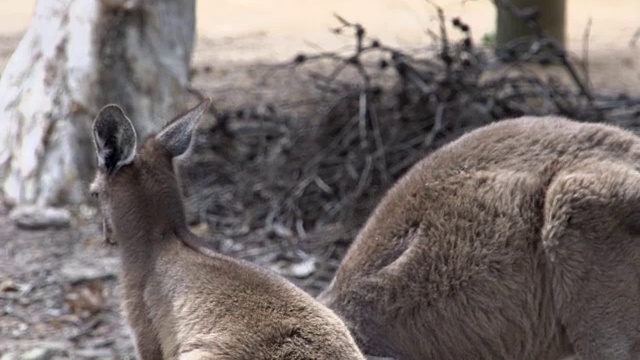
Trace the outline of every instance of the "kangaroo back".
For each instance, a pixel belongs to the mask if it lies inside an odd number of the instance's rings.
[[[582,359],[637,359],[640,355],[640,244],[638,221],[640,213],[640,139],[631,133],[612,126],[580,123],[557,117],[524,117],[499,122],[474,131],[435,152],[414,166],[383,198],[347,252],[331,284],[318,298],[343,318],[365,353],[402,359],[451,359],[474,358],[499,359],[557,359],[576,352]]]

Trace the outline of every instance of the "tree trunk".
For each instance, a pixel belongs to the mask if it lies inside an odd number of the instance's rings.
[[[11,205],[34,204],[40,206],[63,205],[82,201],[95,163],[91,132],[92,120],[101,107],[109,103],[119,103],[129,114],[141,138],[160,128],[169,116],[185,109],[189,66],[195,35],[195,0],[39,0],[30,26],[8,63],[0,80],[0,176],[5,201]]]
[[[548,35],[556,39],[562,45],[564,45],[565,39],[565,0],[506,0],[521,10],[534,7],[538,9],[539,13],[539,25],[546,31]],[[516,39],[533,35],[532,30],[527,26],[523,20],[517,17],[510,11],[502,6],[498,6],[496,43],[499,47],[507,44]],[[522,44],[521,48],[527,46],[526,42]]]

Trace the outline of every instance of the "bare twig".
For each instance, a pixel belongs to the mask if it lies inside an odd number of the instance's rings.
[[[367,142],[367,115],[368,109],[367,100],[367,96],[365,91],[361,91],[359,98],[359,107],[358,126],[360,138],[360,146],[363,150],[368,147]]]
[[[97,327],[104,322],[104,318],[100,315],[95,315],[89,322],[85,324],[76,331],[71,335],[66,338],[67,340],[72,341],[76,341],[80,338],[89,334]]]
[[[444,109],[445,110],[447,104],[439,104],[436,111],[434,119],[434,124],[432,130],[428,132],[424,140],[426,146],[431,146],[433,143],[435,138],[439,133],[442,129]]]
[[[639,38],[640,40],[640,28],[638,28],[634,33],[631,38],[629,44],[631,47],[635,47],[638,41]]]
[[[589,41],[592,23],[592,19],[590,16],[583,32],[582,43],[582,64],[584,77],[586,86],[591,87],[590,75],[589,66]]]

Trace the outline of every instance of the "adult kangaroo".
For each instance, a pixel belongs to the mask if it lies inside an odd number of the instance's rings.
[[[317,298],[342,317],[365,354],[394,357],[401,360],[496,359],[557,359],[575,353],[583,360],[640,360],[640,139],[630,132],[609,125],[580,123],[562,117],[521,117],[498,122],[470,132],[418,162],[385,195],[348,250],[330,286]]]
[[[172,161],[189,149],[193,133],[199,118],[210,104],[208,99],[169,123],[159,134],[147,138],[138,150],[135,128],[119,106],[109,105],[103,108],[94,121],[93,132],[99,165],[91,191],[98,196],[104,218],[104,234],[108,241],[119,243],[121,262],[122,303],[125,316],[132,330],[138,356],[142,359],[364,359],[343,322],[330,310],[285,279],[258,266],[213,252],[205,248],[204,241],[188,230],[185,213]]]

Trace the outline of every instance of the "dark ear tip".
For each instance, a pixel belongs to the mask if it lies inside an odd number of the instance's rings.
[[[101,109],[95,119],[93,125],[94,131],[102,132],[112,128],[112,126],[120,126],[117,124],[130,123],[127,118],[123,109],[119,105],[115,104],[108,104]]]
[[[102,118],[106,118],[112,116],[124,116],[124,111],[119,105],[115,104],[109,104],[107,105],[106,105],[100,110],[96,119]]]
[[[103,106],[103,108],[101,110],[101,112],[107,110],[114,110],[123,111],[121,107],[118,105],[114,103],[113,103]]]
[[[203,112],[207,110],[205,109],[208,109],[212,103],[212,99],[209,97],[204,97],[200,102],[200,103],[193,107],[191,110],[196,110],[196,109]]]
[[[212,103],[212,99],[209,97],[204,97],[200,102],[200,103],[195,106],[188,111],[195,111],[200,113],[201,114],[205,112],[210,106]]]

